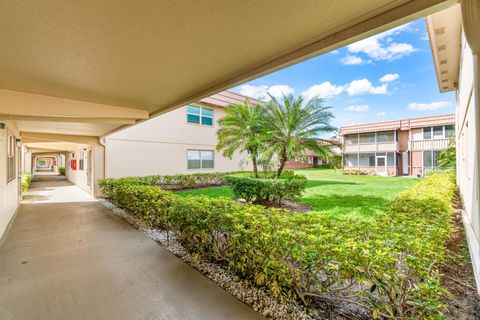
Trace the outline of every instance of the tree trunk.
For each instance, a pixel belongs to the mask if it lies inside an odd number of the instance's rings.
[[[287,152],[283,151],[281,156],[280,157],[280,165],[277,171],[277,175],[276,178],[279,178],[284,168],[285,164],[287,160],[286,153]]]
[[[263,164],[263,169],[265,176],[267,176],[268,170],[270,166],[271,160],[272,162],[273,155],[269,157],[267,157],[269,158],[265,160]]]
[[[257,159],[256,155],[252,153],[252,162],[254,174],[255,178],[258,178],[258,172],[257,163]]]

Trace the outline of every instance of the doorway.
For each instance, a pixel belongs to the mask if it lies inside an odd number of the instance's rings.
[[[377,156],[376,159],[376,174],[379,175],[387,175],[386,156]]]
[[[409,173],[409,166],[408,159],[409,161],[408,153],[407,151],[403,151],[402,154],[402,174],[404,175],[408,175]]]

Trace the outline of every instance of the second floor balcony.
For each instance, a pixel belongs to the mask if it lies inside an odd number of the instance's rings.
[[[373,142],[367,143],[349,144],[345,144],[344,147],[344,153],[367,152],[376,152],[397,151],[398,149],[398,142],[394,141],[390,141],[388,142]]]
[[[409,150],[415,151],[416,150],[440,150],[447,149],[450,142],[450,139],[443,138],[441,139],[435,139],[415,140],[409,141],[409,147],[408,145]]]

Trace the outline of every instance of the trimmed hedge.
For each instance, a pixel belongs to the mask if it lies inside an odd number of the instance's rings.
[[[117,205],[150,222],[153,226],[174,230],[180,242],[197,257],[227,264],[231,271],[258,286],[265,287],[280,299],[297,299],[308,305],[315,299],[341,301],[356,305],[369,310],[373,318],[424,319],[442,319],[445,307],[440,298],[447,293],[440,283],[439,267],[446,259],[446,243],[449,239],[451,212],[451,203],[455,190],[453,174],[435,174],[420,181],[408,190],[401,193],[390,203],[387,214],[368,219],[357,217],[335,217],[313,213],[299,214],[284,214],[277,210],[250,204],[243,205],[227,199],[215,199],[204,197],[181,197],[152,186],[123,186],[111,189],[104,189],[105,194]]]
[[[239,175],[230,175],[224,177],[226,184],[231,186],[233,193],[235,199],[244,199],[248,202],[267,204],[276,203],[281,203],[284,199],[293,200],[299,197],[305,189],[307,185],[307,180],[305,176],[299,175],[295,175],[293,173],[282,175],[281,179],[263,178],[257,178]]]
[[[111,178],[103,179],[102,182],[102,186],[108,193],[111,188],[115,188],[120,185],[134,185],[157,186],[165,190],[170,190],[174,191],[188,189],[193,189],[214,186],[220,186],[225,184],[224,177],[227,175],[240,172],[229,172],[221,173],[215,172],[217,173],[199,173],[189,174],[167,175],[156,175],[136,177]]]

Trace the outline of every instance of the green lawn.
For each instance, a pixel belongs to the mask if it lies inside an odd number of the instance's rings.
[[[354,214],[364,216],[370,216],[374,214],[385,212],[385,204],[390,200],[399,192],[405,189],[417,180],[413,178],[368,176],[353,176],[343,175],[339,172],[328,169],[307,169],[305,170],[297,170],[296,173],[305,175],[308,179],[308,185],[306,190],[301,199],[301,201],[311,206],[312,210],[326,214],[343,215]],[[215,187],[177,192],[181,196],[197,195],[205,195],[211,197],[232,197],[232,193],[229,187]]]

